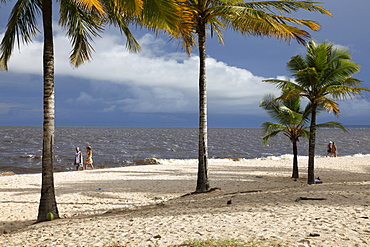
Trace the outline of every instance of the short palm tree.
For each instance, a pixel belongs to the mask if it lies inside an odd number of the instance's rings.
[[[357,95],[361,95],[363,91],[370,91],[369,89],[358,87],[362,81],[351,77],[356,73],[360,71],[360,66],[351,60],[351,54],[348,49],[340,46],[336,46],[332,43],[328,41],[321,43],[316,43],[313,39],[306,44],[307,50],[305,57],[298,55],[291,58],[287,64],[288,70],[293,73],[294,81],[284,80],[270,79],[266,81],[274,84],[285,92],[279,98],[283,100],[298,97],[304,97],[308,99],[312,108],[311,115],[309,143],[308,178],[308,184],[314,184],[314,167],[317,111],[321,107],[337,116],[340,114],[339,105],[335,100],[347,99]]]
[[[268,115],[278,123],[266,122],[262,124],[263,131],[265,135],[263,139],[264,144],[266,145],[271,137],[273,137],[280,133],[282,133],[289,138],[292,144],[293,152],[293,165],[292,178],[299,178],[298,161],[298,150],[297,143],[299,142],[299,138],[302,137],[309,139],[309,125],[312,109],[311,104],[307,104],[304,110],[301,105],[301,101],[299,97],[282,100],[283,99],[276,99],[274,95],[270,94],[264,96],[263,100],[261,101],[260,106],[267,111]],[[327,128],[332,127],[336,127],[346,131],[343,125],[337,122],[328,122],[326,123],[318,124],[317,127]]]
[[[79,0],[75,1],[67,0],[60,0],[59,23],[66,31],[71,40],[73,46],[70,61],[75,68],[89,59],[93,50],[90,42],[103,31],[106,24],[112,24],[118,27],[127,39],[127,46],[129,50],[134,51],[138,50],[139,46],[128,27],[129,23],[135,22],[153,29],[161,28],[175,34],[179,26],[179,18],[182,14],[175,0],[125,0],[119,1],[101,0]],[[13,50],[15,41],[28,44],[39,31],[37,27],[37,17],[42,15],[44,49],[43,53],[44,101],[43,141],[42,156],[42,181],[41,196],[37,222],[45,221],[49,212],[53,214],[55,218],[60,218],[55,197],[53,172],[54,154],[54,133],[55,127],[54,118],[55,114],[54,105],[54,55],[52,15],[52,0],[18,0],[13,7],[9,20],[6,31],[0,46],[0,69],[7,70],[9,60]],[[8,0],[0,0],[0,3],[4,3]]]
[[[226,0],[189,0],[178,2],[189,12],[183,16],[187,19],[182,24],[187,25],[186,32],[182,32],[176,37],[182,39],[184,47],[189,54],[194,45],[198,45],[200,61],[199,66],[199,135],[198,158],[198,172],[196,192],[205,192],[209,189],[208,172],[207,115],[206,52],[206,41],[207,33],[211,35],[216,34],[220,42],[223,43],[222,33],[223,29],[231,29],[244,35],[261,36],[271,36],[288,42],[294,39],[303,44],[306,38],[311,37],[308,32],[293,25],[302,25],[314,30],[319,30],[320,25],[314,21],[294,18],[283,16],[283,14],[290,14],[299,10],[315,11],[324,14],[331,15],[331,13],[325,9],[310,1],[287,0],[275,1],[260,1]]]

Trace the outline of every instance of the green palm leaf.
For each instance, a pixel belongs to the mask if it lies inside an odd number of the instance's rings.
[[[103,31],[104,27],[101,18],[97,12],[86,9],[78,5],[74,4],[69,0],[60,0],[60,25],[67,30],[67,35],[70,37],[73,49],[70,56],[70,60],[71,64],[77,67],[83,63],[87,60],[90,60],[92,51],[94,50],[91,44],[94,37],[100,37],[99,33]]]
[[[0,69],[7,70],[8,68],[7,64],[12,54],[13,48],[16,41],[19,48],[22,43],[30,43],[32,39],[39,31],[37,27],[37,16],[41,14],[41,5],[40,1],[36,0],[18,0],[12,9],[6,31],[0,46]]]

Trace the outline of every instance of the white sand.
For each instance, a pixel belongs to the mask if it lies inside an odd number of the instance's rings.
[[[263,159],[234,161],[230,160],[209,160],[209,178],[211,187],[220,187],[221,191],[179,197],[196,189],[197,161],[183,161],[179,160],[163,161],[163,165],[136,166],[88,171],[55,173],[55,185],[58,207],[61,219],[32,225],[37,217],[41,174],[4,176],[0,176],[0,246],[105,246],[113,243],[130,246],[167,246],[181,243],[187,239],[225,238],[282,240],[290,243],[290,246],[370,246],[370,157],[338,157],[336,158],[317,158],[315,164],[315,175],[322,179],[323,184],[307,185],[307,159],[300,160],[300,178],[297,182],[291,179],[292,159],[273,160]],[[300,197],[325,198],[327,200],[295,200]],[[227,200],[232,200],[232,204],[227,205]],[[320,236],[309,236],[316,233]]]

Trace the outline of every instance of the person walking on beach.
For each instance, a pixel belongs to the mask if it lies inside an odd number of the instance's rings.
[[[80,147],[76,147],[75,160],[74,164],[76,167],[76,171],[77,171],[81,168],[83,170],[84,170],[83,161],[83,155],[79,148]]]
[[[92,155],[92,150],[91,146],[87,146],[86,149],[87,149],[86,154],[85,169],[86,170],[88,169],[88,165],[90,165],[92,170],[93,168],[94,170]]]
[[[333,142],[331,140],[328,144],[327,149],[327,153],[326,157],[329,157],[327,156],[331,157],[332,153]]]
[[[331,157],[337,157],[337,155],[338,151],[335,143],[333,141],[332,146],[332,152],[330,153],[332,153]]]

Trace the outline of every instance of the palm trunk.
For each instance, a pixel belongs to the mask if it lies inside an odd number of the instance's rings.
[[[316,129],[316,119],[317,105],[314,103],[312,103],[312,112],[310,128],[309,144],[309,148],[308,171],[308,184],[314,184],[315,175],[314,174],[314,169],[315,149]]]
[[[293,142],[293,165],[292,178],[299,178],[298,163],[298,156],[297,141],[293,141],[292,144]]]
[[[54,105],[54,59],[53,42],[52,19],[52,0],[43,0],[42,3],[43,23],[44,31],[44,52],[43,56],[44,84],[44,111],[43,134],[42,166],[42,181],[41,196],[37,222],[47,221],[46,216],[49,212],[53,213],[54,218],[59,218],[59,216],[55,197],[53,171],[54,155],[54,120],[55,116]]]
[[[199,78],[199,136],[198,159],[198,174],[196,192],[205,192],[209,190],[208,171],[208,152],[207,129],[207,98],[206,75],[206,51],[205,44],[206,38],[205,25],[201,19],[198,25],[198,35],[199,55],[200,59]]]

